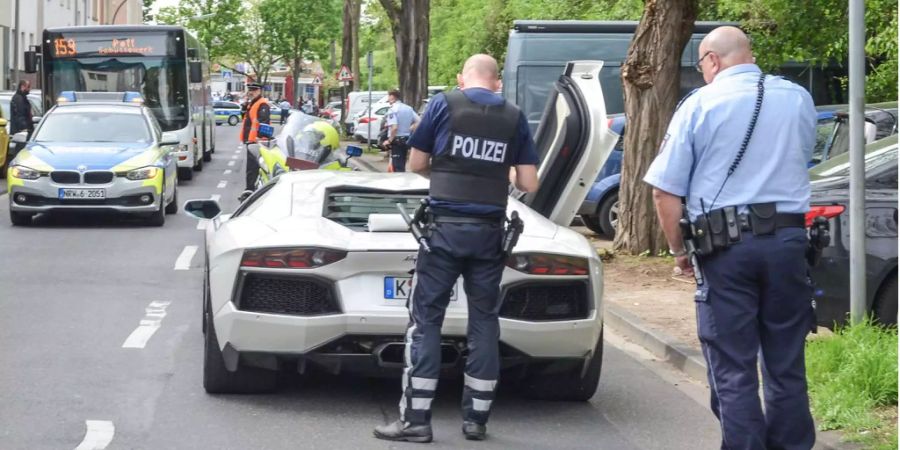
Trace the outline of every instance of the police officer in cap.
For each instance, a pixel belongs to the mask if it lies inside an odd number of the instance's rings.
[[[503,231],[510,180],[520,191],[532,192],[537,189],[537,156],[525,117],[517,108],[495,93],[499,89],[498,66],[491,56],[480,54],[469,58],[457,78],[461,89],[434,96],[409,142],[411,150],[409,165],[412,171],[430,177],[430,252],[420,248],[417,259],[413,294],[409,301],[410,322],[406,335],[406,367],[403,374],[399,421],[374,428],[374,435],[380,439],[419,442],[431,442],[431,405],[439,377],[441,361],[441,327],[452,290],[462,274],[468,305],[468,350],[463,397],[463,433],[467,439],[485,439],[486,426],[499,374],[499,286],[504,268]]]
[[[810,94],[801,87],[779,77],[765,76],[755,64],[748,37],[735,27],[719,27],[702,40],[697,67],[708,84],[687,97],[674,114],[660,151],[643,180],[654,187],[654,200],[666,238],[680,268],[697,276],[696,304],[699,337],[709,371],[712,410],[721,423],[723,449],[765,449],[808,450],[814,446],[815,430],[809,407],[804,360],[804,340],[814,321],[805,255],[808,243],[804,215],[809,209],[810,186],[806,168],[815,143],[816,112]],[[695,237],[685,243],[680,225],[683,197],[692,226],[683,232]],[[760,407],[757,358],[761,364],[765,408]],[[701,249],[693,267],[686,251],[693,247]]]
[[[245,144],[247,152],[246,161],[246,190],[255,190],[259,172],[258,155],[255,155],[251,149],[251,144],[257,144],[258,138],[259,126],[261,123],[270,124],[270,108],[268,103],[261,94],[262,90],[262,85],[255,83],[247,83],[248,92],[246,105],[246,113],[244,116],[239,138]]]

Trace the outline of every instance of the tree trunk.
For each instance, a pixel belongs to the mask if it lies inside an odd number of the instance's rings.
[[[658,151],[679,98],[681,58],[684,49],[693,31],[697,8],[697,0],[646,0],[644,12],[630,45],[622,70],[625,99],[625,112],[627,120],[619,197],[619,220],[614,245],[616,249],[633,254],[648,253],[656,256],[668,248],[652,202],[652,187],[642,180]]]
[[[299,78],[301,73],[301,58],[298,53],[293,59],[291,71],[293,79],[293,88],[294,98],[290,100],[293,105],[300,105],[300,101],[301,97],[300,88]]]
[[[429,15],[430,7],[430,0],[401,0],[399,5],[393,0],[380,0],[391,22],[392,33],[395,41],[396,61],[400,93],[404,102],[416,108],[427,95],[428,67],[428,46],[430,35]]]
[[[361,10],[361,0],[344,0],[343,11],[343,30],[341,64],[347,66],[356,78],[351,82],[347,90],[352,91],[354,87],[359,86],[359,37],[359,25]]]

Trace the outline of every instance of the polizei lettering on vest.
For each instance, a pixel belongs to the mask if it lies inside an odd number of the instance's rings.
[[[500,163],[504,162],[508,143],[469,136],[454,135],[451,156],[460,156],[470,159],[476,159],[493,162]]]

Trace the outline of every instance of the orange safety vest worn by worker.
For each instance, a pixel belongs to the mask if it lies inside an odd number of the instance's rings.
[[[267,110],[268,110],[268,105],[261,95],[253,101],[246,114],[241,129],[239,139],[244,143],[256,143],[257,139],[260,121],[260,109],[264,104]],[[264,123],[268,123],[269,114],[266,110],[262,122]]]

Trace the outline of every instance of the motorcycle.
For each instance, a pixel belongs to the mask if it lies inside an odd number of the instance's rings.
[[[259,174],[256,184],[257,189],[283,173],[299,170],[324,170],[347,171],[358,170],[349,166],[350,159],[362,155],[362,149],[354,146],[348,146],[345,152],[346,158],[335,153],[340,149],[338,133],[331,124],[326,121],[298,111],[293,111],[277,136],[273,140],[267,141],[259,146]]]

